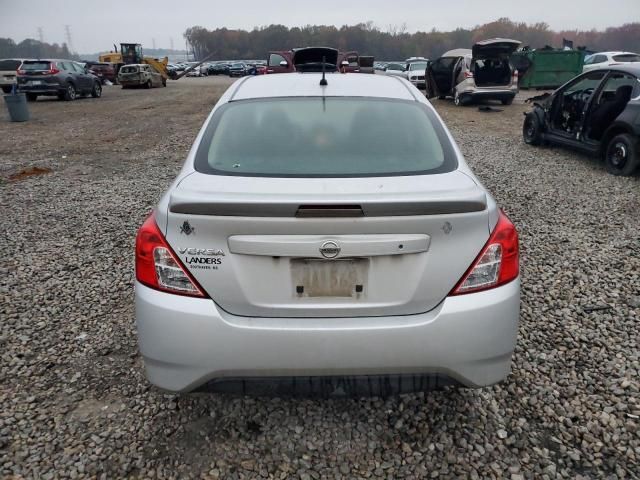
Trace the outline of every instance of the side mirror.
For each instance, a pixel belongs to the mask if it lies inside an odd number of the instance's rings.
[[[284,68],[288,67],[288,62],[283,60],[278,64],[282,67],[286,67]]]

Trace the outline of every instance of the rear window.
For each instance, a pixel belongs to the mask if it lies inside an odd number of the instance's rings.
[[[39,62],[24,62],[22,65],[21,69],[26,71],[30,71],[49,70],[50,68],[50,62],[46,62],[43,61]]]
[[[14,60],[8,59],[10,60],[0,60],[0,71],[16,71],[22,62],[19,60]]]
[[[640,62],[640,55],[636,54],[621,54],[619,55],[615,55],[612,57],[614,61],[623,63],[636,62]]]
[[[228,103],[218,110],[206,130],[196,155],[195,169],[203,173],[240,176],[311,177],[344,177],[411,175],[449,172],[457,167],[457,161],[451,145],[439,120],[428,108],[418,102],[386,99],[322,97],[248,100]]]

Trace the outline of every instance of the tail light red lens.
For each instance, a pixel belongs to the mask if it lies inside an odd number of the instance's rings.
[[[206,297],[206,295],[195,279],[190,275],[166,241],[155,220],[155,215],[151,213],[139,230],[136,239],[136,277],[139,282],[154,289],[171,293],[199,297]]]
[[[465,274],[453,290],[450,295],[458,295],[486,290],[500,286],[515,280],[519,274],[519,246],[518,235],[514,225],[503,212],[500,212],[498,221],[488,241]]]
[[[27,74],[26,70],[18,69],[17,71],[17,75],[19,76],[23,76]]]
[[[474,76],[473,72],[469,71],[465,71],[464,73],[464,77],[467,78],[473,78]]]

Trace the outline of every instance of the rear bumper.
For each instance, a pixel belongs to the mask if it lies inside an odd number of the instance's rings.
[[[54,84],[50,85],[18,85],[18,91],[22,93],[32,93],[42,95],[57,95],[65,92],[65,87],[58,84]]]
[[[443,375],[471,388],[500,382],[508,375],[518,330],[520,279],[503,286],[484,292],[446,298],[438,307],[424,314],[390,317],[323,318],[254,318],[231,315],[218,308],[212,300],[192,298],[163,293],[136,283],[135,292],[139,347],[145,362],[147,376],[151,383],[169,391],[189,391],[215,378],[419,374]]]
[[[464,97],[469,98],[473,100],[490,99],[501,100],[506,100],[511,99],[515,97],[517,93],[517,89],[502,89],[498,90],[497,89],[493,90],[480,90],[460,91],[460,97]]]

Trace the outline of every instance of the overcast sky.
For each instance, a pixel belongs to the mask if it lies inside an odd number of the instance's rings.
[[[74,50],[80,53],[92,53],[108,50],[113,43],[128,42],[142,43],[144,48],[152,48],[154,40],[157,48],[170,48],[172,38],[175,48],[184,48],[183,32],[190,26],[198,25],[211,29],[219,27],[251,29],[255,27],[276,23],[292,26],[312,24],[333,24],[337,26],[369,21],[386,30],[389,25],[406,25],[408,31],[449,30],[459,27],[470,27],[506,16],[515,21],[546,22],[554,29],[600,29],[640,20],[640,0],[480,0],[231,0],[56,0],[0,0],[0,37],[9,37],[19,42],[26,38],[39,38],[38,28],[42,27],[43,40],[50,43],[65,43],[65,25],[69,25]]]

